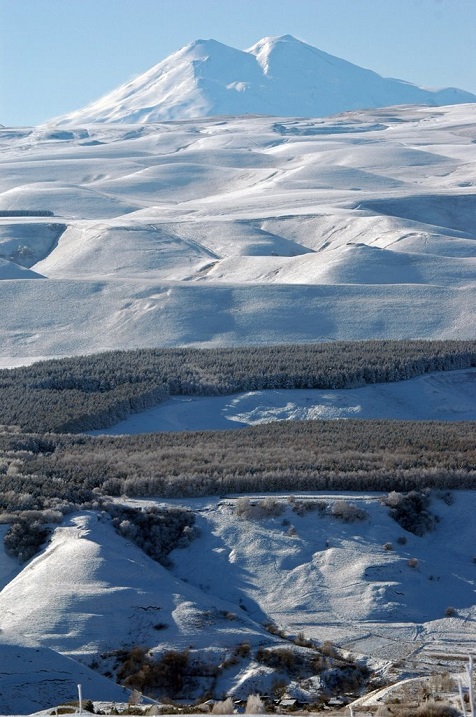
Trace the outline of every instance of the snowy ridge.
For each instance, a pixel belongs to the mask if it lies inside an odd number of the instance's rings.
[[[141,75],[84,108],[54,120],[57,124],[68,125],[97,122],[147,123],[219,115],[263,115],[312,117],[329,115],[357,109],[409,104],[441,105],[474,102],[476,97],[470,93],[454,88],[430,91],[399,80],[383,78],[375,73],[323,52],[289,35],[278,37],[265,37],[247,51],[238,50],[213,40],[197,40],[177,51]]]

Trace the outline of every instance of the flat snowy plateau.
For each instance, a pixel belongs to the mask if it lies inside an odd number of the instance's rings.
[[[0,357],[4,365],[31,361],[35,357],[70,355],[119,348],[184,345],[204,346],[378,338],[473,338],[476,334],[475,290],[476,242],[476,104],[464,104],[435,108],[407,106],[354,112],[328,118],[219,117],[130,125],[101,124],[0,129],[0,285]]]

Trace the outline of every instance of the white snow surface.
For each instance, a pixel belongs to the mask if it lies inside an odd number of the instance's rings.
[[[476,420],[476,369],[436,373],[396,383],[376,384],[353,389],[323,390],[273,390],[253,391],[229,396],[207,397],[175,396],[154,408],[131,416],[111,428],[92,431],[92,435],[116,435],[168,431],[229,429],[281,420],[312,420],[356,418],[369,419],[428,420],[449,421]]]
[[[103,122],[147,123],[168,120],[176,120],[215,115],[263,115],[312,117],[329,115],[356,109],[408,104],[442,105],[475,102],[474,94],[455,88],[436,90],[423,89],[405,81],[384,78],[373,72],[326,53],[289,35],[264,38],[246,51],[238,50],[212,39],[199,39],[177,51],[146,72],[84,108],[57,119],[58,124],[75,126],[82,123]]]
[[[92,124],[66,128],[0,129],[0,278],[0,302],[10,310],[0,313],[0,359],[5,363],[27,362],[34,356],[62,356],[119,348],[186,345],[207,346],[381,338],[471,338],[475,337],[476,193],[476,103],[432,108],[410,106],[351,112],[328,118],[219,117],[143,124]],[[11,216],[20,210],[32,216]],[[46,211],[54,216],[33,216]]]

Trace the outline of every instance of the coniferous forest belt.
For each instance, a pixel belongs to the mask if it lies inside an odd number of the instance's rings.
[[[0,371],[0,423],[33,432],[73,433],[108,427],[122,420],[132,413],[147,409],[174,395],[221,395],[250,390],[319,388],[324,389],[353,388],[370,384],[403,380],[431,372],[476,367],[476,341],[404,341],[368,341],[202,349],[186,348],[144,349],[112,352],[40,362],[28,367]]]

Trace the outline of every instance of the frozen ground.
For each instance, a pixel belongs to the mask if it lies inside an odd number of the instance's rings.
[[[251,117],[187,120],[139,125],[90,125],[70,128],[0,129],[0,211],[49,211],[55,216],[0,216],[0,302],[7,308],[0,316],[0,361],[18,363],[39,356],[58,356],[137,346],[226,345],[376,338],[471,338],[475,337],[476,195],[474,173],[476,153],[476,104],[435,108],[404,107],[352,112],[329,118],[312,119]]]
[[[305,420],[353,418],[374,419],[427,420],[449,421],[476,420],[476,369],[433,374],[395,383],[371,385],[355,389],[323,390],[277,390],[255,391],[228,396],[212,397],[199,397],[179,396],[171,398],[155,408],[134,415],[110,428],[93,431],[92,435],[108,434],[113,435],[168,431],[227,429],[279,420]]]

